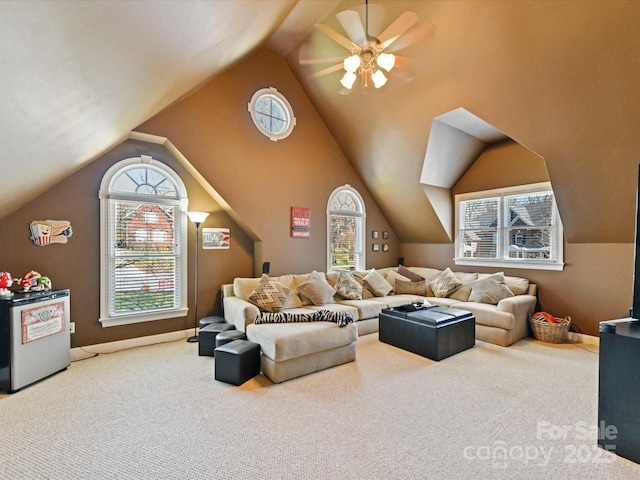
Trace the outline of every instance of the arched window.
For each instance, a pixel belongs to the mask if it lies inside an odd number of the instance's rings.
[[[328,247],[327,264],[327,271],[338,270],[365,270],[365,219],[366,215],[364,203],[359,193],[349,185],[345,185],[334,190],[328,199],[327,214],[327,243]]]
[[[185,316],[187,312],[187,284],[186,213],[187,203],[186,188],[177,174],[164,164],[144,155],[120,161],[109,169],[103,177],[100,189],[101,241],[101,292],[100,321],[103,327]]]

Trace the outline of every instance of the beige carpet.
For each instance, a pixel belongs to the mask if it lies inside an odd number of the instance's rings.
[[[550,345],[528,339],[508,348],[478,342],[474,348],[438,363],[378,342],[376,333],[358,339],[358,361],[276,385],[260,375],[239,388],[213,380],[213,358],[197,356],[197,345],[181,341],[127,350],[73,363],[68,370],[14,394],[0,397],[0,479],[330,479],[565,479],[640,478],[640,466],[596,448],[598,354],[574,345]],[[564,426],[568,433],[558,438],[549,435]]]

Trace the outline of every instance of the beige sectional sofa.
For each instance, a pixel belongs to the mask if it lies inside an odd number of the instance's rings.
[[[311,301],[310,297],[300,292],[300,287],[308,283],[312,273],[270,277],[293,291],[282,311],[290,313],[305,313],[323,310],[349,313],[356,321],[358,335],[378,332],[378,316],[382,309],[426,300],[433,305],[446,306],[471,311],[476,319],[476,338],[481,341],[508,346],[528,335],[528,317],[536,307],[536,285],[523,278],[506,276],[461,272],[423,267],[388,267],[360,272],[350,272],[352,276],[362,287],[361,298],[348,298],[336,292],[316,304]],[[249,298],[260,282],[261,278],[235,278],[233,284],[223,285],[223,305],[225,321],[235,325],[237,329],[247,332],[247,327],[255,322],[261,311]],[[493,283],[494,279],[508,288],[496,296],[493,292],[486,298],[478,298],[478,293],[486,283]],[[366,276],[381,277],[390,285],[392,290],[383,295],[385,286],[381,291],[375,292]],[[433,292],[434,282],[450,274],[454,277],[445,287],[453,287],[451,291],[441,290]],[[324,277],[331,288],[335,289],[340,272],[314,272]],[[398,270],[415,274],[413,282],[409,277],[399,274]],[[420,276],[424,281],[416,280]]]

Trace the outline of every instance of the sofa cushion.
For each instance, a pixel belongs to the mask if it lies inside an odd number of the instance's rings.
[[[423,279],[420,281],[406,281],[396,280],[394,290],[396,295],[403,294],[408,294],[426,296],[426,287],[425,280]]]
[[[372,299],[363,300],[339,300],[339,304],[349,306],[357,309],[358,313],[358,317],[357,320],[361,320],[373,318],[378,317],[382,309],[385,308],[385,303],[377,302]]]
[[[528,293],[530,282],[528,279],[517,277],[505,276],[505,283],[514,294],[515,295],[523,295]]]
[[[471,293],[472,289],[470,283],[478,279],[478,273],[455,272],[456,277],[461,281],[462,285],[448,296],[450,298],[461,301],[469,301],[469,297]]]
[[[313,271],[310,275],[308,280],[297,286],[297,289],[300,295],[307,298],[313,305],[323,305],[335,302],[334,301],[334,296],[336,292],[334,288],[330,286],[323,274],[316,271]]]
[[[496,305],[502,299],[514,296],[513,292],[509,289],[505,283],[505,279],[504,274],[502,272],[489,275],[474,281],[470,285],[472,289],[469,301]]]
[[[234,296],[241,298],[242,300],[249,301],[249,297],[253,292],[257,286],[260,282],[261,278],[259,277],[257,278],[235,278],[233,282],[233,290]]]
[[[249,302],[268,312],[280,312],[289,299],[292,293],[291,289],[272,279],[264,273],[259,283],[249,297]]]
[[[393,270],[392,270],[387,273],[386,278],[387,281],[393,288],[395,292],[395,286],[396,280],[398,280],[406,282],[412,281],[408,278],[404,276]]]
[[[448,296],[461,286],[462,283],[448,267],[437,276],[429,285],[434,294],[435,297],[443,298]]]
[[[335,286],[336,292],[342,297],[347,299],[358,300],[362,299],[362,286],[358,283],[350,272],[344,271],[340,271]]]
[[[296,291],[296,286],[293,279],[293,275],[289,274],[276,277],[270,277],[292,290],[292,294],[287,302],[284,306],[283,309],[297,308],[302,307],[302,303]]]
[[[499,328],[507,330],[511,330],[515,327],[514,315],[508,312],[498,311],[496,305],[473,302],[459,302],[451,305],[453,308],[457,308],[469,311],[473,313],[475,317],[477,325],[482,325]]]
[[[249,340],[260,344],[262,353],[274,361],[279,362],[293,358],[296,358],[350,344],[357,341],[358,336],[356,324],[352,322],[342,329],[334,323],[326,322],[313,322],[311,323],[263,324],[259,325],[252,324],[247,327],[247,336]]]
[[[398,273],[413,282],[417,282],[425,280],[425,278],[418,274],[413,272],[404,266],[403,265],[399,265],[398,269]]]
[[[393,290],[393,286],[387,282],[383,276],[374,269],[370,269],[372,270],[364,277],[364,282],[376,297],[383,297],[389,294]]]

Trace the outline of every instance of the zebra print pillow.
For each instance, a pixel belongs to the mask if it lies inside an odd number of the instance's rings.
[[[276,313],[266,312],[262,311],[253,324],[280,323],[298,323],[303,322],[326,321],[335,323],[340,327],[346,326],[354,321],[350,313],[346,312],[334,312],[327,310],[322,310],[308,313],[296,313],[280,312]]]

